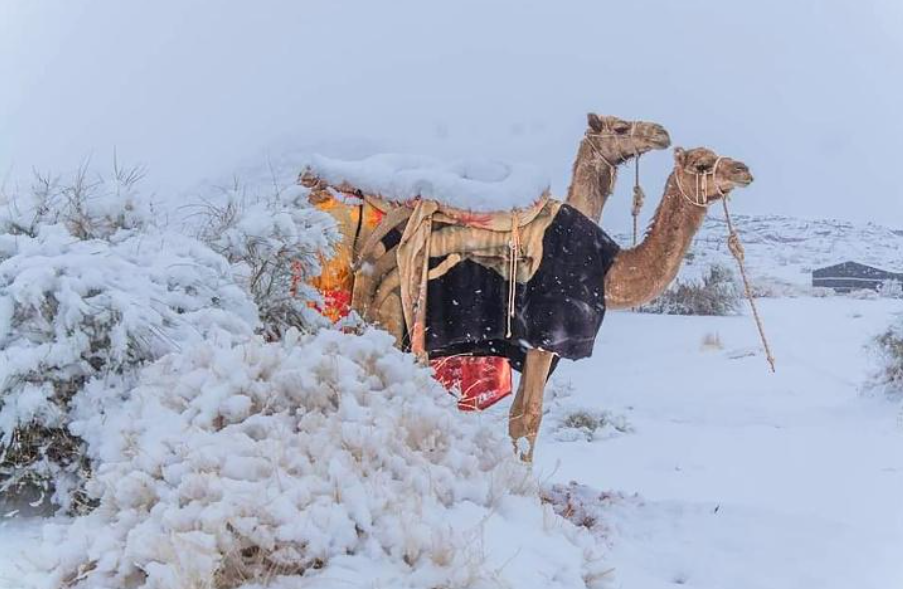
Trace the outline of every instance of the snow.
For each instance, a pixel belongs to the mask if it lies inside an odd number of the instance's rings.
[[[406,202],[416,198],[433,199],[456,208],[483,212],[526,208],[535,203],[549,189],[549,182],[540,171],[527,164],[509,164],[488,160],[464,160],[445,162],[431,157],[399,154],[380,154],[355,161],[348,161],[313,155],[306,164],[313,173],[333,185],[347,183],[369,194],[378,195],[390,200]]]
[[[19,589],[31,585],[24,579],[32,572],[35,562],[30,558],[40,546],[42,525],[46,522],[44,518],[32,516],[28,517],[18,515],[18,510],[9,508],[1,503],[3,509],[0,513],[0,586],[4,589]]]
[[[871,367],[864,345],[903,310],[901,301],[798,297],[761,300],[762,311],[778,362],[778,373],[771,375],[758,348],[755,330],[748,315],[733,317],[683,317],[614,312],[608,315],[592,359],[562,364],[552,380],[535,468],[537,478],[548,486],[576,481],[583,485],[584,511],[595,518],[589,531],[598,537],[614,587],[666,588],[680,584],[705,589],[787,589],[800,587],[885,589],[903,584],[903,508],[903,430],[899,405],[861,391]],[[530,513],[554,528],[558,525],[516,498],[499,507],[500,520],[489,519],[485,528],[494,540],[482,548],[498,564],[518,554],[528,562],[550,552],[549,559],[560,559],[560,544],[547,544],[518,526],[532,526]],[[373,578],[394,573],[384,560],[341,559],[323,574],[325,588],[359,580],[363,570]],[[592,436],[561,435],[563,418],[580,409],[607,413],[607,423]],[[507,402],[482,414],[456,416],[464,429],[479,423],[490,437],[503,436]],[[22,538],[24,550],[33,550],[37,520],[28,520],[0,534],[14,549],[20,546],[8,537]],[[23,559],[0,550],[0,588],[21,588],[15,568]],[[479,518],[464,503],[449,508],[442,522],[465,526]],[[548,586],[512,564],[502,569],[524,587]],[[718,333],[724,349],[703,348],[704,337]],[[444,406],[442,396],[428,401]]]
[[[607,568],[589,532],[560,521],[550,524],[550,510],[540,503],[536,483],[525,466],[514,458],[504,432],[475,416],[460,415],[453,400],[411,356],[395,350],[390,335],[375,331],[354,335],[324,329],[311,336],[289,333],[280,344],[252,339],[240,345],[199,345],[149,366],[119,412],[110,411],[88,443],[104,459],[88,489],[101,498],[98,509],[65,525],[47,528],[40,568],[51,574],[38,580],[50,587],[84,571],[75,588],[115,587],[188,587],[214,578],[246,588],[248,580],[284,575],[277,587],[295,587],[374,584],[395,587],[495,587],[544,577],[547,588],[597,587]]]
[[[610,313],[590,361],[564,365],[554,378],[574,385],[566,402],[624,415],[634,431],[593,442],[548,443],[563,405],[553,402],[537,455],[539,473],[559,482],[575,481],[600,489],[639,494],[639,498],[615,498],[599,513],[612,540],[611,562],[623,587],[672,587],[677,584],[703,588],[896,587],[903,583],[903,429],[899,420],[900,408],[883,397],[864,395],[861,389],[871,368],[864,345],[903,310],[901,301],[805,298],[760,300],[765,324],[777,358],[777,374],[771,375],[758,348],[751,317],[684,317]],[[710,333],[719,334],[723,350],[704,350],[700,343]]]
[[[20,432],[35,427],[51,429],[70,427],[78,435],[82,426],[90,436],[93,424],[102,419],[106,402],[117,402],[130,375],[142,363],[205,339],[248,337],[258,323],[256,306],[234,282],[228,262],[195,240],[177,234],[150,229],[140,234],[123,230],[104,239],[78,239],[63,224],[36,224],[32,235],[0,232],[0,239],[7,244],[0,253],[0,309],[6,309],[0,331],[0,444],[12,450],[8,463],[4,452],[2,489],[14,488],[26,480],[53,480],[57,486],[53,501],[68,508],[83,477],[81,465],[50,435],[41,443]],[[20,445],[22,458],[14,458]]]

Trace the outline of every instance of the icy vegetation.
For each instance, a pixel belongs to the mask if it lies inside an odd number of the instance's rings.
[[[139,172],[117,170],[112,180],[91,180],[84,169],[69,183],[38,177],[34,191],[25,198],[9,198],[0,210],[0,492],[37,486],[66,510],[84,509],[83,482],[90,472],[88,451],[80,437],[126,394],[137,369],[147,362],[206,339],[248,337],[258,324],[255,305],[235,283],[227,261],[195,240],[154,226],[150,207],[135,195]]]
[[[126,399],[141,367],[167,354],[192,348],[204,341],[228,342],[249,338],[256,330],[273,337],[290,324],[303,329],[315,326],[319,317],[307,306],[314,295],[303,281],[319,272],[319,255],[327,255],[336,235],[329,217],[305,207],[300,194],[287,192],[247,207],[238,205],[205,211],[208,245],[195,238],[162,226],[149,198],[139,192],[142,170],[116,167],[108,179],[81,168],[71,179],[37,176],[31,191],[23,195],[3,195],[0,211],[0,492],[37,492],[65,510],[75,512],[89,509],[92,502],[82,488],[98,455],[86,440],[93,436],[111,408]]]
[[[875,358],[876,368],[872,376],[870,387],[878,389],[898,400],[903,400],[903,319],[898,315],[887,328],[873,339],[871,348]]]
[[[526,164],[510,164],[494,161],[467,160],[449,163],[423,156],[395,154],[380,154],[356,161],[347,161],[312,155],[306,163],[314,174],[332,184],[348,183],[370,194],[376,194],[388,199],[405,202],[417,198],[434,199],[456,208],[482,212],[525,208],[533,204],[548,190],[549,182],[540,171]]]
[[[266,580],[269,587],[358,586],[469,588],[519,586],[541,577],[546,587],[598,587],[606,573],[590,535],[556,518],[542,505],[530,470],[514,459],[503,430],[455,409],[454,400],[409,356],[394,349],[390,336],[373,330],[359,337],[325,329],[313,336],[291,332],[281,343],[266,343],[257,338],[235,346],[204,345],[165,358],[145,370],[128,403],[99,430],[98,451],[104,461],[91,488],[101,496],[96,511],[48,534],[47,543],[54,583],[65,582],[74,587],[257,587]]]
[[[728,267],[716,263],[710,266],[700,279],[680,278],[657,298],[637,308],[638,312],[679,315],[725,316],[738,313],[740,302],[740,287],[733,271]]]
[[[277,338],[290,327],[325,325],[323,318],[308,304],[319,296],[308,281],[320,273],[322,258],[329,256],[333,244],[339,240],[338,230],[329,216],[307,205],[307,189],[296,185],[246,186],[236,182],[230,190],[223,191],[219,199],[205,201],[200,217],[199,238],[231,263],[236,281],[252,296],[257,306],[264,333],[271,338]]]

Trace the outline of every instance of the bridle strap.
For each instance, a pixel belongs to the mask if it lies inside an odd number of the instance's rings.
[[[680,166],[675,168],[675,180],[678,190],[681,195],[688,203],[701,208],[706,208],[709,202],[709,177],[711,177],[711,183],[718,195],[725,200],[728,198],[728,194],[722,191],[717,181],[717,172],[718,166],[723,159],[723,156],[718,156],[710,172],[695,173],[682,170]],[[690,174],[694,176],[695,184],[695,193],[692,197],[687,194],[683,187],[681,179],[681,174]]]
[[[610,161],[604,156],[593,140],[593,138],[600,137],[598,138],[614,137],[618,142],[622,139],[635,137],[636,122],[630,124],[630,130],[628,135],[611,132],[607,127],[602,129],[609,132],[591,133],[587,132],[585,135],[588,144],[596,155],[609,167],[610,173],[608,192],[611,193],[614,185],[617,166]],[[638,158],[639,154],[634,143],[631,147]]]

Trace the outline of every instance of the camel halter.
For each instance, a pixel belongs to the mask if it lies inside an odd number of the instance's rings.
[[[635,144],[631,144],[635,157],[635,174],[634,179],[632,208],[631,209],[633,234],[633,245],[636,246],[638,241],[638,220],[642,210],[645,200],[645,194],[640,184],[640,180],[639,163],[641,155],[636,148]],[[630,131],[628,135],[610,132],[604,133],[586,134],[590,147],[599,158],[608,166],[610,171],[608,193],[612,194],[615,179],[616,167],[601,152],[592,140],[593,137],[613,137],[618,141],[625,138],[635,138],[636,122],[630,124]]]
[[[679,192],[684,199],[693,206],[706,208],[709,202],[708,190],[709,186],[708,176],[711,176],[711,182],[720,198],[724,212],[728,233],[727,246],[737,263],[744,286],[745,294],[750,306],[771,371],[775,373],[775,359],[772,353],[764,331],[763,323],[759,314],[745,266],[745,250],[731,218],[728,206],[729,194],[722,191],[717,181],[717,168],[724,157],[720,156],[716,160],[711,171],[698,173],[686,172],[695,176],[695,193],[692,198],[684,191],[681,180],[681,171],[679,165],[675,170],[675,182]]]

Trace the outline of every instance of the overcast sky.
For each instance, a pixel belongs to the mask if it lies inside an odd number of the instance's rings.
[[[66,171],[90,155],[94,164],[105,166],[116,149],[121,160],[146,163],[154,190],[175,193],[205,178],[220,177],[248,158],[292,143],[328,152],[388,150],[421,152],[452,158],[485,157],[534,162],[547,170],[559,195],[566,187],[571,161],[589,110],[664,123],[677,146],[706,145],[749,164],[758,180],[735,198],[736,211],[877,221],[903,228],[903,195],[899,187],[899,142],[903,134],[903,3],[899,0],[756,0],[491,1],[487,0],[246,1],[0,0],[0,178],[13,183],[33,168]],[[643,160],[647,194],[658,194],[672,158],[666,152]],[[606,221],[617,230],[628,225],[627,183],[622,181],[619,202]]]

